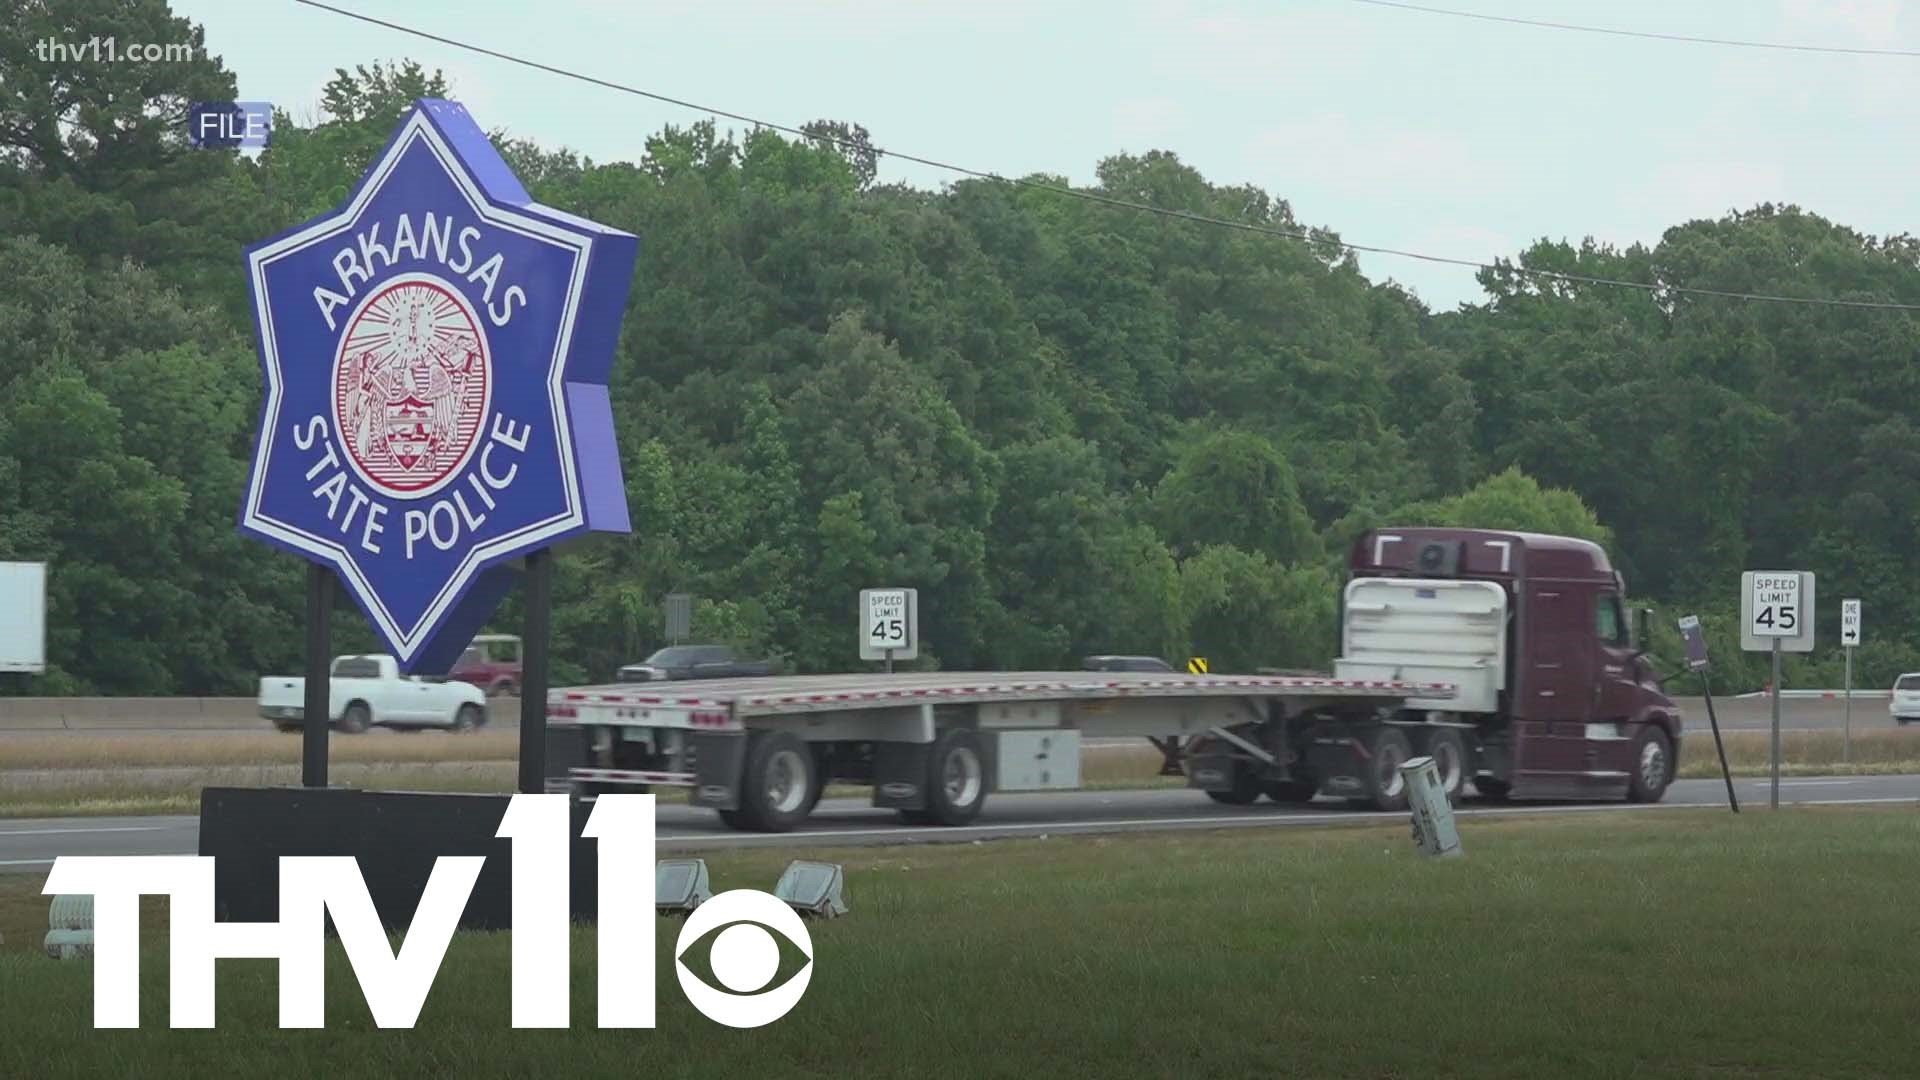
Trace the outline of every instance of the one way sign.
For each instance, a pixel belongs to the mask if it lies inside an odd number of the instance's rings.
[[[1861,601],[1857,599],[1847,599],[1842,602],[1841,625],[1841,644],[1846,647],[1859,646],[1861,639]]]

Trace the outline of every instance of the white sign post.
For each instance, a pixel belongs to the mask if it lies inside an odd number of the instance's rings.
[[[1811,652],[1814,646],[1815,574],[1803,571],[1748,571],[1742,575],[1742,649],[1770,652],[1772,657],[1771,704],[1771,808],[1778,809],[1780,750],[1781,652]]]
[[[860,656],[864,660],[885,660],[887,672],[892,673],[894,659],[914,660],[918,656],[917,607],[917,590],[908,588],[864,589],[860,594],[861,622]]]
[[[1857,599],[1846,599],[1842,601],[1841,638],[1845,659],[1845,678],[1844,687],[1845,707],[1843,725],[1843,763],[1850,763],[1850,734],[1853,651],[1861,642],[1861,601]]]

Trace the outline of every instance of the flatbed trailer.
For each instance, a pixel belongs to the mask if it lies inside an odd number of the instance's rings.
[[[1446,683],[1300,676],[1189,675],[1146,672],[917,672],[886,675],[872,673],[716,680],[678,687],[618,684],[557,689],[548,694],[549,730],[571,743],[577,761],[556,784],[584,796],[662,786],[688,787],[692,805],[710,807],[735,828],[784,832],[805,819],[828,782],[869,783],[874,806],[898,810],[905,822],[959,825],[975,819],[990,792],[1070,789],[1080,786],[1081,739],[1135,736],[1152,739],[1194,786],[1225,803],[1251,803],[1263,795],[1301,803],[1329,784],[1388,809],[1405,804],[1393,761],[1371,761],[1365,748],[1374,728],[1389,727],[1437,731],[1468,726],[1435,714],[1406,712],[1407,701],[1445,702],[1456,690]],[[1374,776],[1302,778],[1302,766],[1329,742],[1373,766]]]
[[[1394,810],[1407,804],[1398,766],[1417,754],[1432,757],[1450,798],[1470,784],[1483,798],[1660,800],[1672,780],[1683,733],[1682,716],[1646,655],[1650,609],[1634,634],[1625,613],[1625,582],[1599,546],[1585,540],[1500,530],[1419,527],[1371,530],[1354,541],[1340,601],[1340,648],[1329,675],[1188,675],[1152,672],[974,672],[830,675],[714,681],[685,687],[623,684],[553,690],[548,719],[573,762],[558,783],[586,795],[653,785],[687,786],[694,805],[713,807],[734,827],[778,831],[803,821],[829,780],[871,784],[874,806],[895,808],[910,822],[961,824],[976,817],[989,793],[1078,787],[1081,737],[1147,737],[1166,755],[1166,769],[1222,803],[1305,802],[1323,794]]]

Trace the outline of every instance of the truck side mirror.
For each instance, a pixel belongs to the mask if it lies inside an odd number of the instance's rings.
[[[1636,610],[1633,645],[1636,653],[1644,655],[1652,649],[1652,622],[1654,613],[1652,608],[1644,607]]]

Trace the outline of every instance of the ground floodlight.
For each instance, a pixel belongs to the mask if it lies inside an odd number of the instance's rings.
[[[47,933],[44,943],[44,949],[49,957],[60,960],[83,959],[91,955],[93,948],[93,931],[89,929],[53,929]]]
[[[707,865],[703,859],[660,860],[656,864],[656,909],[658,913],[689,913],[712,896]]]
[[[1463,854],[1450,801],[1436,763],[1430,755],[1409,759],[1398,767],[1407,792],[1412,821],[1412,840],[1426,855],[1434,857],[1458,857]]]
[[[91,930],[93,926],[93,896],[86,894],[55,895],[49,906],[49,928],[56,930]]]
[[[49,957],[62,960],[86,958],[91,955],[94,941],[93,920],[93,896],[86,894],[55,895],[49,906],[49,931],[44,941],[44,949]]]
[[[844,894],[844,874],[841,865],[797,860],[789,863],[775,887],[774,895],[803,914],[829,918],[847,914],[848,908]]]

